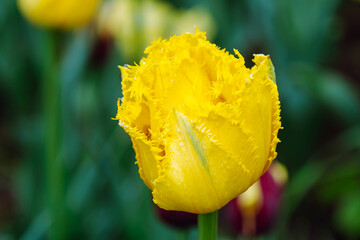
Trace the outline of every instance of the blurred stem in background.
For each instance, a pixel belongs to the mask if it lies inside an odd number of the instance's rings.
[[[45,130],[45,156],[44,161],[46,172],[46,194],[51,221],[50,234],[50,239],[60,240],[61,239],[66,239],[65,213],[64,204],[65,200],[64,177],[64,163],[61,148],[61,113],[60,86],[59,61],[58,34],[57,32],[48,30],[49,31],[44,32],[43,77],[43,99]]]

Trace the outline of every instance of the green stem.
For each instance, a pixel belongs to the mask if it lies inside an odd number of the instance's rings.
[[[217,238],[218,218],[218,211],[216,211],[211,213],[205,214],[199,214],[198,217],[198,239],[201,240],[216,240]]]
[[[60,240],[66,238],[65,227],[65,218],[64,203],[65,199],[64,186],[64,165],[61,152],[61,123],[60,119],[61,115],[60,89],[59,64],[58,60],[57,37],[56,32],[46,31],[44,37],[44,48],[45,50],[43,58],[44,70],[43,83],[43,100],[45,127],[45,167],[46,171],[45,175],[46,181],[46,192],[50,216],[52,222],[50,230],[50,239]]]

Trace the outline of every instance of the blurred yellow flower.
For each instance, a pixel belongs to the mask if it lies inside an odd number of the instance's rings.
[[[17,0],[19,8],[25,17],[31,22],[37,25],[48,27],[66,29],[79,27],[87,23],[91,18],[93,16],[99,1],[100,0],[90,0],[86,1],[76,0]]]
[[[214,19],[205,7],[199,5],[187,10],[178,10],[168,3],[162,1],[148,0],[139,1],[127,0],[111,0],[104,3],[102,6],[97,19],[98,30],[100,35],[110,35],[114,37],[118,48],[127,61],[137,56],[157,37],[162,37],[166,38],[172,35],[192,31],[195,26],[210,33],[211,37],[216,31],[216,25]]]
[[[120,67],[123,80],[123,98],[118,101],[118,110],[116,118],[132,139],[141,178],[152,191],[154,202],[162,209],[184,211],[194,213],[207,213],[217,210],[251,186],[268,168],[276,156],[277,134],[281,127],[280,118],[280,108],[274,70],[269,56],[254,55],[255,66],[249,69],[244,66],[244,58],[234,49],[237,58],[207,41],[204,33],[197,30],[195,34],[187,33],[180,36],[174,36],[167,40],[157,40],[145,50],[147,57],[142,59],[139,65],[134,66]]]

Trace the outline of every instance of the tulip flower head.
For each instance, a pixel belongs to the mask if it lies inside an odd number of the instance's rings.
[[[154,202],[160,207],[166,210],[186,211],[192,213],[208,213],[217,210],[251,186],[268,168],[276,156],[277,134],[281,127],[280,118],[280,107],[274,69],[269,56],[254,55],[254,66],[250,69],[245,67],[243,58],[238,51],[234,50],[238,58],[206,40],[205,34],[197,29],[195,34],[187,33],[164,40],[156,40],[144,52],[148,55],[141,60],[139,65],[133,66],[121,67],[123,98],[118,100],[118,110],[116,118],[132,139],[141,178],[152,192]]]
[[[99,0],[90,0],[86,1],[76,0],[18,0],[18,4],[21,11],[28,20],[33,23],[40,26],[55,28],[66,29],[79,27],[85,24],[90,20],[94,13],[98,4]]]

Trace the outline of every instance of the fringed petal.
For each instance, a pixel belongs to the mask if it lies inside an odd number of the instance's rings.
[[[153,193],[154,202],[164,209],[201,213],[207,213],[217,210],[251,186],[266,170],[276,156],[277,133],[281,126],[279,101],[274,69],[269,56],[255,55],[253,60],[255,64],[251,69],[245,67],[243,58],[237,50],[233,50],[238,58],[208,42],[204,34],[197,29],[195,34],[185,34],[171,37],[169,41],[159,39],[146,49],[147,57],[142,59],[139,65],[134,66],[120,67],[123,79],[123,103],[118,99],[118,112],[116,118],[121,126],[128,132],[132,139],[141,177]]]

